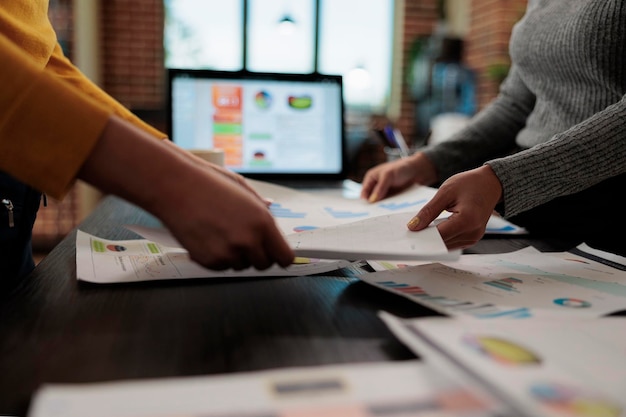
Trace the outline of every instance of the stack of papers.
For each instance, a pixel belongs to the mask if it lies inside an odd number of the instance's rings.
[[[351,266],[350,260],[367,260],[376,272],[358,275],[362,281],[435,310],[446,317],[403,320],[381,311],[380,316],[393,333],[426,362],[414,362],[304,368],[209,377],[78,385],[52,385],[43,387],[35,396],[29,417],[124,416],[287,416],[477,416],[617,417],[626,415],[626,318],[603,317],[626,309],[626,258],[593,249],[584,244],[568,252],[543,253],[531,248],[503,254],[468,255],[447,251],[435,227],[416,233],[406,231],[405,223],[434,195],[434,189],[419,186],[377,204],[322,194],[309,194],[261,182],[251,182],[259,193],[274,200],[271,210],[281,231],[299,256],[299,263],[283,269],[214,272],[196,265],[167,231],[128,225],[144,239],[111,241],[77,231],[77,279],[101,283],[203,277],[306,275]],[[487,233],[526,233],[523,229],[493,216]],[[247,401],[240,401],[242,391]]]
[[[297,276],[328,272],[351,265],[351,261],[358,261],[373,257],[397,259],[426,259],[430,260],[459,258],[459,251],[449,253],[435,226],[418,233],[409,232],[405,226],[412,214],[407,210],[416,210],[433,196],[433,190],[427,187],[417,187],[384,203],[371,205],[359,199],[342,198],[334,195],[306,193],[260,181],[249,181],[259,194],[274,201],[270,208],[278,226],[294,249],[297,263],[287,268],[273,267],[264,271],[252,269],[241,271],[213,271],[202,267],[191,260],[178,241],[165,228],[149,228],[137,225],[126,225],[145,239],[114,241],[94,236],[79,230],[76,237],[77,279],[94,283],[111,283],[169,279],[282,276]]]
[[[359,198],[344,198],[332,193],[307,193],[265,182],[250,180],[251,184],[259,194],[273,201],[270,209],[278,226],[298,257],[297,263],[285,269],[276,267],[263,271],[251,269],[243,271],[213,271],[203,268],[191,261],[186,251],[166,229],[126,225],[145,239],[114,241],[91,235],[79,230],[77,234],[77,279],[95,283],[108,283],[171,279],[225,277],[300,276],[326,272],[345,267],[356,261],[378,259],[413,261],[449,261],[458,259],[461,251],[448,251],[435,226],[431,226],[420,232],[410,232],[405,225],[435,194],[435,188],[415,186],[402,193],[371,205]],[[493,215],[488,226],[488,233],[520,234],[526,231]]]
[[[616,417],[626,415],[626,337],[626,317],[604,317],[610,313],[626,310],[626,258],[597,250],[583,244],[571,251],[555,253],[542,253],[530,248],[508,254],[486,255],[464,255],[456,262],[400,265],[387,261],[377,263],[380,272],[359,276],[364,281],[432,308],[448,316],[403,320],[385,312],[379,313],[382,319],[399,339],[440,373],[467,386],[473,386],[506,408],[504,415],[527,417],[541,416],[552,417]]]

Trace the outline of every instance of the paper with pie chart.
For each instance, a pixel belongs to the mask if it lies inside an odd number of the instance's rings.
[[[626,309],[626,262],[621,264],[614,261],[602,263],[597,255],[584,257],[586,245],[581,245],[576,251],[556,254],[542,253],[531,247],[510,253],[482,255],[461,255],[457,261],[429,263],[386,270],[359,276],[361,280],[377,287],[397,294],[448,316],[487,319],[507,318],[514,319],[529,319],[539,317],[568,317],[581,318],[598,317]]]
[[[564,319],[551,319],[516,322],[505,320],[456,320],[445,318],[402,319],[381,311],[380,316],[394,334],[408,347],[427,361],[457,371],[460,380],[483,388],[502,403],[510,407],[508,415],[558,417],[620,417],[626,414],[626,366],[623,361],[626,350],[626,317],[611,317],[574,320]]]
[[[430,226],[423,230],[418,232],[409,231],[405,225],[413,215],[409,213],[395,213],[397,214],[384,215],[350,223],[294,233],[287,235],[286,240],[298,256],[315,257],[331,259],[346,259],[350,260],[373,259],[417,260],[421,259],[436,260],[451,260],[458,259],[461,251],[449,251],[435,226]]]
[[[253,277],[298,276],[328,272],[352,265],[349,261],[341,260],[333,261],[299,257],[293,264],[286,268],[274,266],[262,271],[251,268],[239,271],[232,270],[216,271],[207,269],[191,260],[188,252],[180,247],[171,247],[149,239],[113,240],[104,239],[77,229],[76,242],[76,267],[78,280],[100,284],[195,278],[232,278]]]

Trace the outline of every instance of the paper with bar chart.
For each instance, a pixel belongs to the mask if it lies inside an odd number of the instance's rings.
[[[503,318],[522,319],[537,317],[597,317],[626,309],[626,258],[621,265],[614,261],[602,263],[599,256],[583,256],[585,246],[581,245],[578,250],[582,255],[570,252],[555,254],[542,253],[530,247],[510,253],[483,255],[462,255],[457,262],[427,263],[376,272],[358,277],[365,282],[409,299],[444,314],[457,317],[471,317],[483,319]]]
[[[372,204],[360,198],[346,198],[333,193],[315,192],[305,192],[261,181],[248,180],[251,186],[261,195],[272,200],[270,209],[278,225],[285,234],[306,231],[364,220],[369,218],[389,215],[397,213],[410,213],[415,214],[438,192],[435,188],[415,185],[403,192]],[[492,215],[487,225],[486,234],[526,234],[526,230],[500,217]],[[440,215],[438,219],[444,219],[450,214],[445,212]],[[360,187],[360,184],[351,183],[351,188]]]

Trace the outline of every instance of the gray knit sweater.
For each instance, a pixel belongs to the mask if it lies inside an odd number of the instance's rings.
[[[426,154],[435,164],[442,180],[455,173],[489,163],[503,185],[503,216],[509,217],[542,204],[556,197],[578,192],[606,179],[626,172],[626,0],[530,0],[525,15],[514,28],[510,42],[511,70],[501,86],[499,95],[490,105],[474,117],[469,126],[449,140],[427,149]],[[524,150],[510,155],[516,147]],[[626,190],[615,190],[623,194]]]

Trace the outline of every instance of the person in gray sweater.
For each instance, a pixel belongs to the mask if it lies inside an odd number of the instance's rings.
[[[449,249],[467,248],[483,236],[489,217],[495,209],[504,217],[536,234],[578,238],[593,241],[622,240],[626,235],[626,218],[620,214],[621,195],[626,189],[626,2],[622,0],[529,0],[525,15],[513,28],[509,49],[512,65],[497,98],[471,120],[468,126],[445,141],[426,148],[410,157],[377,166],[366,172],[361,197],[372,203],[415,183],[438,186],[437,195],[407,224],[410,230],[420,230],[426,227],[445,209],[453,214],[438,226],[439,231]]]

